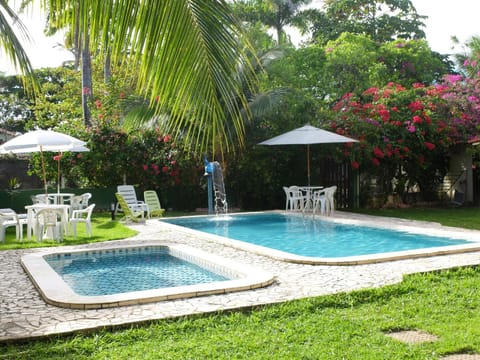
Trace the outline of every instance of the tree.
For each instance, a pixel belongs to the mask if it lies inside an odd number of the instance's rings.
[[[421,29],[425,26],[423,22],[426,17],[418,14],[410,0],[324,0],[324,12],[312,11],[309,12],[312,36],[318,43],[324,43],[330,40],[335,40],[344,32],[369,36],[374,42],[383,42],[392,41],[398,39],[425,39],[425,32]]]
[[[450,62],[443,61],[443,57],[431,50],[424,40],[397,40],[379,44],[373,41],[367,36],[347,33],[343,33],[336,41],[330,41],[325,45],[313,45],[287,51],[284,58],[276,60],[266,69],[271,82],[270,86],[279,86],[302,89],[307,96],[312,96],[328,105],[336,102],[346,93],[352,92],[358,94],[373,86],[380,87],[390,81],[407,86],[417,83],[429,84],[442,81],[442,75],[449,72],[453,66]]]
[[[276,34],[277,45],[281,47],[289,43],[288,37],[285,31],[285,27],[288,25],[295,25],[296,19],[301,15],[300,8],[305,5],[309,4],[311,0],[241,0],[235,2],[232,6],[235,13],[241,20],[251,24],[262,23],[268,28],[273,28]]]
[[[474,77],[480,70],[480,36],[472,36],[465,44],[465,49],[464,53],[458,53],[454,55],[459,67],[462,72],[470,77]],[[454,43],[458,44],[459,42],[458,38],[454,37],[452,38]]]
[[[23,132],[27,121],[33,117],[33,113],[31,108],[31,104],[25,94],[23,85],[17,76],[0,76],[0,127],[13,132]]]
[[[108,0],[100,2],[80,2],[80,9],[71,5],[78,2],[71,0],[43,0],[49,10],[59,15],[54,20],[59,28],[68,24],[74,29],[77,21],[83,44],[88,30],[90,35],[91,49],[104,54],[111,50],[112,64],[125,67],[138,78],[135,86],[142,95],[148,98],[157,115],[166,115],[165,131],[177,137],[181,135],[184,141],[200,153],[208,148],[215,154],[220,146],[218,140],[223,137],[225,150],[231,150],[235,144],[244,144],[242,109],[248,103],[243,91],[243,83],[253,86],[256,79],[247,54],[253,49],[245,46],[243,35],[231,12],[230,7],[222,0],[178,0],[138,2],[134,0],[124,1]],[[227,122],[231,122],[235,138],[227,136]],[[243,67],[242,74],[247,81],[238,80],[238,67]],[[198,127],[188,126],[193,118]],[[72,12],[61,12],[66,8],[71,8]]]

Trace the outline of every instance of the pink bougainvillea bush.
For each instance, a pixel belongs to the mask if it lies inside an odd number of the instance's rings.
[[[421,84],[414,84],[410,89],[391,82],[382,88],[370,88],[360,96],[345,94],[333,109],[337,119],[330,124],[332,130],[340,134],[347,134],[360,140],[358,144],[346,144],[341,155],[350,161],[352,168],[377,176],[384,183],[387,192],[402,192],[406,183],[417,184],[425,195],[431,193],[443,178],[447,170],[449,151],[454,144],[466,142],[476,134],[479,125],[480,97],[479,79],[466,79],[452,75],[445,77],[444,83],[426,87]],[[393,189],[396,182],[401,188]]]

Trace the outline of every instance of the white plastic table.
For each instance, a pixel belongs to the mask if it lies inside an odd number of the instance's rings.
[[[27,239],[30,240],[35,228],[36,218],[36,212],[41,209],[62,209],[63,211],[62,221],[64,230],[67,231],[68,227],[69,211],[71,205],[61,204],[35,204],[31,205],[24,206],[27,211],[27,220],[28,218],[27,227]]]

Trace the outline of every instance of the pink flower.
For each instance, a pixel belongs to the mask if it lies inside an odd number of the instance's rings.
[[[431,150],[435,149],[435,144],[428,142],[425,141],[424,144],[428,150],[433,151]]]
[[[416,115],[416,116],[413,117],[413,123],[420,124],[422,123],[422,121],[421,117]]]
[[[417,111],[419,111],[423,110],[424,107],[422,103],[418,101],[412,101],[408,106],[409,110],[413,113]]]
[[[360,165],[359,164],[357,161],[353,161],[352,160],[351,165],[353,169],[358,169]]]
[[[144,171],[147,171],[148,169],[148,165],[144,164],[143,167]]]
[[[408,125],[406,129],[407,129],[408,132],[413,133],[417,130],[416,129],[415,126],[411,125]]]
[[[372,162],[374,166],[379,166],[380,164],[380,163],[379,159],[378,159],[374,157],[374,158],[371,159]]]
[[[60,154],[53,156],[53,160],[58,161],[61,159],[61,154]]]
[[[375,157],[379,158],[383,158],[384,156],[384,154],[382,150],[378,147],[374,147],[373,152],[375,156]]]

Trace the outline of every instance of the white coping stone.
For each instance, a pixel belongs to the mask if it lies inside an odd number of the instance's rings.
[[[198,236],[204,236],[222,244],[266,256],[283,261],[296,263],[318,265],[349,265],[375,263],[403,259],[472,252],[480,251],[480,232],[478,231],[443,226],[437,223],[418,221],[411,221],[397,218],[365,216],[360,214],[335,212],[335,216],[317,216],[320,220],[355,226],[374,227],[415,234],[450,238],[469,241],[469,244],[464,244],[411,250],[354,256],[329,258],[302,256],[262,246],[203,232],[162,221],[163,225],[174,230]],[[312,214],[286,212],[281,211],[260,212],[263,213],[278,213],[290,216],[302,216],[312,218]],[[208,215],[202,215],[194,217],[213,217]],[[250,213],[241,213],[245,215]]]
[[[75,293],[71,288],[47,262],[43,257],[54,254],[66,254],[83,253],[88,250],[64,250],[60,249],[48,250],[38,253],[25,255],[21,259],[22,265],[45,301],[56,306],[71,308],[101,308],[106,307],[137,304],[172,299],[200,296],[206,294],[212,294],[239,291],[261,287],[269,285],[274,281],[274,277],[265,271],[250,266],[246,266],[237,262],[184,245],[170,245],[163,243],[154,242],[145,243],[140,246],[132,245],[114,246],[107,244],[96,251],[153,247],[167,248],[172,256],[184,258],[201,266],[213,267],[225,273],[234,274],[235,279],[200,284],[147,290],[98,296],[86,296]]]

